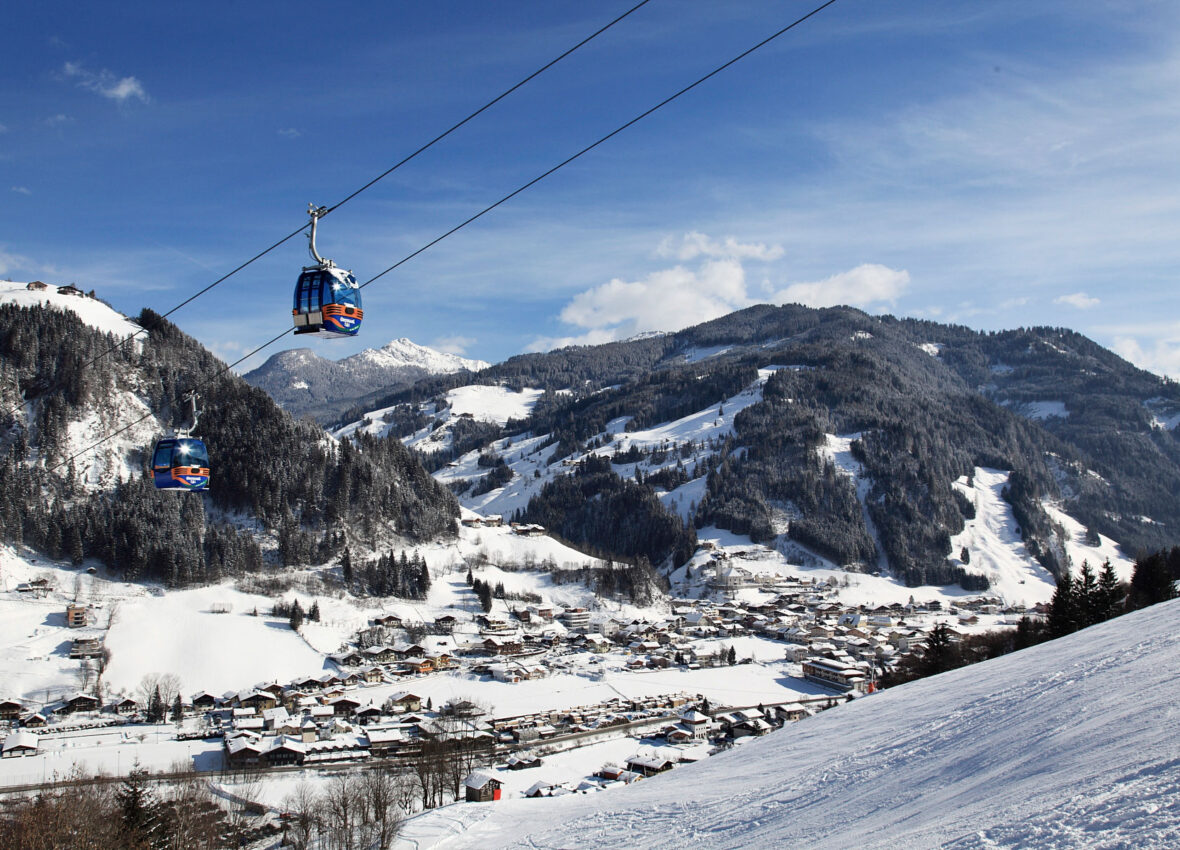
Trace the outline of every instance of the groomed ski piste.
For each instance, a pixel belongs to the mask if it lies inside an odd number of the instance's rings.
[[[989,850],[996,848],[1161,848],[1180,847],[1180,748],[1176,741],[1175,671],[1180,668],[1179,600],[1140,611],[1024,651],[868,696],[695,764],[684,765],[630,787],[597,794],[458,804],[411,818],[396,846],[401,850],[612,848],[748,850],[791,848],[857,848]]]

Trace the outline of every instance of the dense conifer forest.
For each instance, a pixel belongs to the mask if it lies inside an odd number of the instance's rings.
[[[398,441],[365,439],[337,444],[312,422],[294,420],[261,392],[222,370],[224,366],[196,342],[148,310],[137,321],[151,331],[142,343],[123,346],[102,357],[117,341],[86,326],[73,313],[0,305],[0,398],[7,418],[0,423],[0,533],[6,541],[28,544],[54,557],[97,558],[126,579],[151,578],[182,586],[262,568],[267,559],[256,535],[239,530],[240,520],[251,518],[278,537],[277,560],[285,564],[316,562],[333,557],[353,538],[373,546],[384,531],[417,542],[453,534],[458,505]],[[187,410],[170,408],[187,390],[200,389],[202,413],[197,431],[210,447],[212,482],[207,495],[157,492],[148,478],[138,475],[105,491],[86,490],[70,473],[84,467],[88,460],[82,456],[55,471],[54,467],[68,459],[65,424],[93,413],[114,429],[119,420],[113,399],[122,391],[133,392],[166,420],[183,426]],[[145,445],[130,458],[136,469],[146,472],[151,446]],[[24,398],[29,415],[15,413]]]

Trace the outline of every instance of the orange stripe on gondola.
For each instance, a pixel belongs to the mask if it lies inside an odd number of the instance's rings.
[[[324,316],[344,316],[353,317],[359,320],[363,319],[363,311],[359,308],[338,304],[329,304],[324,306],[323,311]]]

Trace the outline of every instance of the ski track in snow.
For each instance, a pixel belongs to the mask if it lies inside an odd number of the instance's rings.
[[[468,831],[441,842],[420,841],[426,848],[616,848],[622,844],[647,848],[874,848],[982,850],[986,848],[1173,848],[1180,839],[1180,754],[1173,731],[1178,711],[1172,693],[1173,672],[1180,663],[1180,638],[1174,629],[1180,603],[1173,601],[1007,657],[899,687],[811,718],[694,765],[686,765],[633,786],[588,796],[459,805]],[[407,823],[406,841],[427,835],[431,812]]]

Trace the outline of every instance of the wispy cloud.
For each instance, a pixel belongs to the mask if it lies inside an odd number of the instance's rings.
[[[470,348],[477,342],[476,338],[456,335],[454,336],[440,337],[429,343],[429,347],[445,353],[457,355],[465,355]]]
[[[1090,296],[1083,292],[1078,292],[1059,296],[1053,299],[1053,304],[1071,306],[1080,309],[1087,309],[1095,306],[1101,303],[1100,299]]]
[[[302,134],[298,129],[292,128],[283,128],[278,131],[278,135],[287,138],[299,138]]]
[[[62,72],[66,78],[75,80],[80,87],[122,104],[132,99],[137,99],[145,103],[150,100],[141,82],[134,76],[121,77],[106,69],[96,72],[88,70],[78,63],[65,62]]]
[[[702,257],[732,259],[751,259],[765,261],[777,260],[783,256],[784,251],[781,245],[768,246],[764,243],[741,243],[731,236],[721,240],[715,240],[700,232],[692,231],[677,239],[670,237],[663,240],[657,249],[657,256],[671,258],[684,262]]]
[[[0,247],[0,274],[6,275],[18,271],[32,271],[36,266],[29,258],[22,255],[10,252]]]
[[[1139,339],[1131,337],[1120,337],[1115,339],[1111,349],[1126,360],[1141,368],[1180,381],[1180,327],[1176,327],[1174,334],[1170,337],[1151,340],[1145,343]]]
[[[32,194],[31,190],[26,187],[22,186],[12,186],[11,189],[12,192],[28,196]]]

